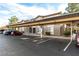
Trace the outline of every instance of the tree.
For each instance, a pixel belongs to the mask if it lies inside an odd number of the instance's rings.
[[[68,7],[66,9],[67,12],[70,13],[79,12],[79,3],[68,3]]]
[[[8,18],[9,22],[9,24],[14,24],[18,22],[18,18],[16,16],[12,16],[9,20]]]

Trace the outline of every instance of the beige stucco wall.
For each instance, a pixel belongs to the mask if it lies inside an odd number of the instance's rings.
[[[24,30],[24,35],[28,34],[29,32],[29,27],[25,27]]]
[[[64,28],[63,24],[59,24],[61,25],[57,24],[55,25],[54,26],[54,35],[58,35],[56,36],[62,35],[62,34],[64,30],[63,28]]]
[[[20,27],[19,30],[20,31],[24,31],[24,27]]]
[[[51,25],[43,26],[42,29],[43,31],[42,32],[44,36],[46,33],[46,32],[50,32],[51,35],[55,35],[58,36],[62,34],[64,30],[63,28],[65,27],[61,24],[59,25],[60,24],[56,25]],[[29,27],[22,27],[22,28],[18,30],[23,31],[24,31],[24,35],[29,34],[27,33],[31,33],[29,31]],[[39,36],[41,28],[40,26],[34,26],[31,28],[36,28],[36,30],[34,34],[38,34]],[[33,35],[33,32],[32,33]]]

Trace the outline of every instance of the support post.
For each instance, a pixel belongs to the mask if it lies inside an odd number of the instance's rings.
[[[72,23],[70,24],[71,28],[71,37],[70,41],[66,47],[65,46],[64,51],[66,51],[68,47],[69,47],[72,42]]]
[[[77,32],[77,24],[75,24],[76,30],[76,34]]]
[[[41,25],[40,28],[40,37],[43,38],[42,31],[43,33],[42,27]]]

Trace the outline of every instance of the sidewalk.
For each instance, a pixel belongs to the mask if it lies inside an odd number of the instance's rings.
[[[53,36],[43,35],[43,38],[51,38],[62,39],[70,40],[71,37],[67,37],[61,36]],[[34,34],[28,33],[24,35],[35,36],[36,36],[40,38],[40,35],[38,34]]]
[[[61,41],[65,40],[68,41],[72,38],[71,37],[59,36],[53,36],[43,35],[41,39],[41,35],[28,33],[24,35],[27,36],[32,36],[33,37],[34,35],[34,38],[32,38],[32,42],[37,43],[35,44],[39,44],[52,40],[53,39]],[[74,38],[73,39],[74,41]]]

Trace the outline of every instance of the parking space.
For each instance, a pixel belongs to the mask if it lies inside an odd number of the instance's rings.
[[[75,42],[72,42],[72,43],[68,49],[66,49],[68,50],[64,52],[63,50],[66,45],[68,44],[69,40],[65,40],[50,38],[42,38],[46,40],[46,39],[50,39],[48,41],[37,44],[37,42],[33,42],[33,40],[39,39],[38,40],[42,39],[34,36],[11,36],[7,35],[9,36],[1,34],[0,35],[0,55],[3,55],[8,56],[6,55],[13,56],[69,56],[74,55],[78,56],[79,54],[79,48],[76,48],[75,46]]]

